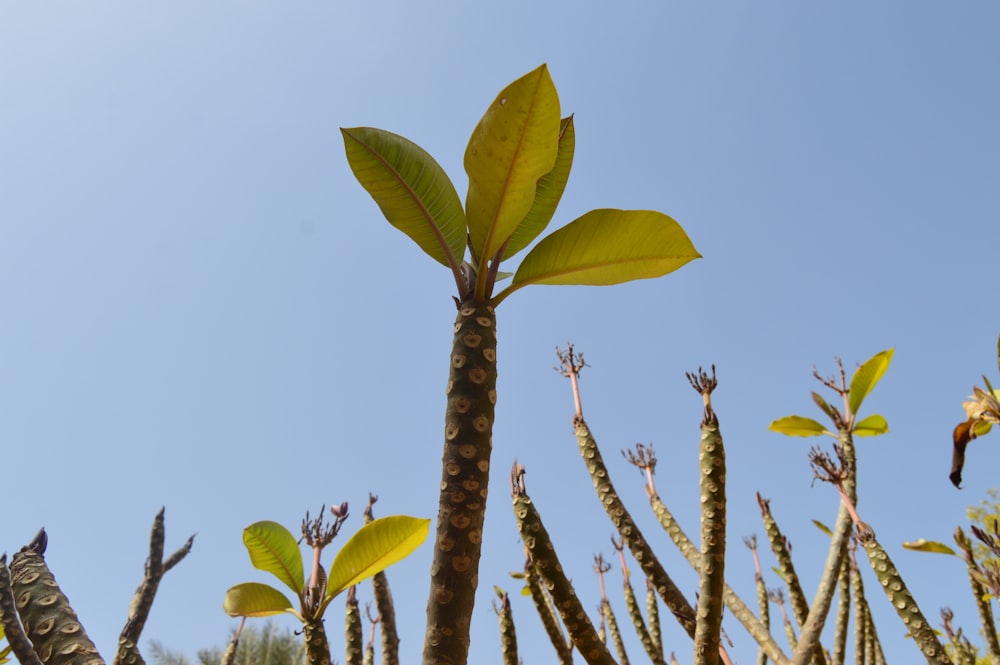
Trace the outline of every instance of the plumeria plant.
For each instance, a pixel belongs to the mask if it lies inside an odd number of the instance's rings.
[[[292,614],[302,622],[309,663],[331,663],[330,649],[323,625],[323,616],[331,601],[343,592],[408,556],[427,538],[430,520],[406,516],[391,516],[371,521],[356,532],[336,555],[328,572],[321,563],[322,553],[337,535],[348,516],[347,502],[330,508],[332,520],[324,521],[322,507],[318,518],[310,519],[308,512],[302,523],[302,538],[310,550],[309,576],[307,581],[299,543],[288,529],[273,521],[256,522],[244,529],[243,540],[254,566],[273,575],[293,592],[298,601],[297,609],[283,592],[267,584],[252,582],[239,584],[226,591],[224,610],[233,617],[261,617],[284,613]]]

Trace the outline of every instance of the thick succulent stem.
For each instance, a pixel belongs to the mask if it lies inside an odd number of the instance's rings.
[[[325,632],[322,618],[308,618],[303,624],[303,635],[305,643],[306,653],[306,660],[309,665],[331,665],[331,657],[328,639]]]
[[[629,665],[629,661],[617,620],[610,603],[605,599],[601,603],[601,608],[602,616],[606,624],[620,665]]]
[[[144,576],[132,599],[125,625],[120,633],[119,646],[114,661],[115,665],[137,665],[142,659],[138,651],[137,645],[153,604],[161,580],[164,574],[185,558],[192,548],[194,536],[189,537],[186,543],[164,560],[165,528],[165,511],[162,507],[155,517],[151,530],[149,552],[145,567]]]
[[[716,384],[713,366],[712,377],[700,370],[697,376],[688,374],[691,384],[704,396],[704,413],[701,425],[701,435],[699,452],[701,520],[700,580],[696,630],[694,640],[694,662],[698,665],[717,665],[720,661],[720,638],[723,609],[724,573],[726,538],[726,496],[725,491],[726,471],[724,446],[717,417],[711,405],[710,395]]]
[[[781,578],[787,585],[789,603],[799,628],[804,624],[809,612],[809,605],[802,588],[790,554],[788,542],[776,521],[770,509],[770,501],[764,498],[758,493],[757,498],[761,511],[762,519],[766,535],[781,572]]]
[[[648,630],[651,642],[662,660],[663,656],[663,643],[660,622],[658,599],[655,588],[650,579],[646,577],[645,581],[646,593],[646,605],[648,621]]]
[[[626,605],[631,621],[638,637],[651,662],[655,665],[665,665],[660,651],[654,644],[642,615],[636,595],[627,576],[626,575],[623,589],[625,597]]]
[[[1000,665],[1000,644],[998,640],[994,623],[994,616],[987,592],[978,575],[980,570],[976,561],[971,541],[962,529],[958,527],[955,534],[955,540],[963,553],[963,557],[967,563],[968,575],[973,596],[975,600],[981,623],[981,632],[985,637],[989,650],[992,663]]]
[[[498,610],[499,623],[501,638],[501,643],[502,659],[503,665],[518,665],[518,650],[516,633],[509,596],[506,592],[498,588],[497,592],[500,597],[500,606]]]
[[[364,656],[364,646],[363,629],[359,605],[356,595],[356,587],[351,587],[347,593],[345,612],[345,661],[347,665],[362,665]]]
[[[790,545],[780,529],[770,510],[769,500],[765,499],[758,493],[757,498],[761,511],[766,534],[772,550],[781,571],[781,577],[787,584],[789,601],[797,626],[801,629],[807,620],[809,609],[809,605],[801,586],[790,552]],[[817,643],[814,653],[814,664],[826,663],[821,646]]]
[[[838,607],[835,619],[835,626],[832,655],[831,657],[832,665],[844,665],[846,654],[846,646],[851,604],[850,599],[850,565],[849,560],[845,558],[842,565],[841,573],[839,578]]]
[[[45,533],[41,531],[35,539],[12,557],[10,572],[15,605],[25,632],[39,657],[47,665],[104,665],[104,661],[99,654],[96,647],[86,634],[68,600],[59,588],[43,557],[46,541]]]
[[[387,576],[383,570],[372,577],[372,590],[378,615],[378,622],[380,626],[382,665],[399,665],[399,639],[395,617],[394,604]],[[378,497],[370,494],[368,505],[364,512],[364,523],[367,524],[374,520],[372,507]]]
[[[3,631],[12,653],[22,665],[42,665],[30,642],[24,632],[16,612],[9,570],[6,563],[6,552],[0,558],[0,623],[3,627]]]
[[[870,529],[861,529],[859,536],[873,569],[889,600],[923,654],[929,664],[951,665],[951,661],[937,637],[932,627],[923,615],[899,574],[888,554],[879,543]]]
[[[770,633],[769,627],[759,620],[729,585],[725,583],[723,598],[726,606],[740,622],[772,661],[781,665],[788,665],[788,659]],[[651,506],[662,527],[694,570],[698,571],[700,564],[700,553],[683,530],[670,511],[654,491],[650,496]]]
[[[575,646],[589,665],[614,665],[615,661],[604,643],[599,639],[592,623],[583,608],[570,581],[566,578],[548,533],[537,510],[526,493],[523,482],[523,470],[515,464],[515,472],[512,478],[512,495],[514,511],[521,537],[535,570],[542,579],[552,595],[555,604]]]
[[[530,556],[528,556],[525,563],[525,581],[544,628],[557,654],[559,665],[572,665],[572,642],[567,640],[560,627],[558,617],[550,596],[543,587],[539,576],[532,565]]]
[[[120,637],[119,642],[114,661],[115,665],[145,665],[145,662],[138,649],[137,644],[127,637]]]
[[[424,665],[465,665],[468,656],[470,621],[474,606],[488,485],[496,393],[496,319],[493,307],[485,303],[467,301],[460,304],[454,330],[447,394],[442,478],[435,546],[431,571],[431,587],[427,607],[427,626],[423,656]]]
[[[806,620],[802,627],[799,638],[799,642],[792,659],[793,665],[806,665],[817,652],[820,636],[828,615],[837,586],[843,560],[846,556],[853,523],[852,517],[843,503],[838,510],[827,558],[820,581]],[[845,426],[839,433],[839,443],[842,448],[847,475],[843,483],[843,488],[853,504],[857,504],[856,481],[856,455],[851,431]]]
[[[579,416],[573,419],[577,442],[598,496],[613,524],[628,545],[630,550],[646,576],[651,579],[658,592],[686,632],[693,640],[695,631],[695,612],[691,605],[663,568],[619,497],[610,479],[609,473],[594,439],[585,421]]]

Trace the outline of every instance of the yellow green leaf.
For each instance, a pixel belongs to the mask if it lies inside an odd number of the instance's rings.
[[[298,596],[304,585],[302,557],[297,541],[285,527],[273,521],[261,521],[251,525],[244,530],[243,541],[249,553],[252,563],[257,569],[266,571],[274,575],[291,589]]]
[[[478,259],[478,274],[486,274],[486,264],[510,237],[533,206],[538,181],[553,169],[557,159],[560,128],[560,113],[558,95],[546,66],[543,65],[508,85],[494,100],[473,132],[466,150],[464,162],[469,181],[466,209],[468,229],[473,249]]]
[[[344,590],[372,576],[409,555],[427,538],[430,520],[400,515],[380,518],[365,525],[354,534],[337,555],[328,576],[327,598],[332,598]]]
[[[874,414],[855,424],[852,431],[854,435],[861,436],[876,436],[887,433],[889,430],[886,419],[882,415]]]
[[[810,437],[829,433],[824,426],[816,421],[809,418],[798,416],[787,416],[773,421],[769,426],[770,430],[790,436]]]
[[[377,203],[386,219],[413,240],[423,251],[442,264],[456,269],[461,262],[466,244],[466,229],[465,216],[459,196],[443,168],[421,147],[401,136],[375,128],[360,127],[341,130],[349,164],[356,178]]]
[[[589,212],[541,240],[527,255],[515,273],[512,284],[495,298],[498,303],[512,292],[529,284],[568,285],[609,285],[640,279],[659,277],[675,270],[700,256],[681,226],[669,216],[655,211],[602,209]]]
[[[225,612],[231,616],[261,617],[279,614],[286,612],[294,612],[292,604],[282,592],[266,584],[250,582],[237,585],[227,590],[223,606]]]
[[[832,537],[833,535],[832,530],[827,526],[823,523],[819,521],[814,519],[812,521],[815,526],[824,533],[828,536]]]
[[[939,542],[931,541],[922,538],[914,541],[905,542],[901,545],[907,549],[915,551],[926,552],[939,553],[957,556],[954,550],[949,546]]]
[[[851,380],[849,395],[849,407],[852,415],[856,415],[863,401],[882,377],[889,366],[894,353],[894,349],[889,349],[878,353],[860,366],[855,372]]]
[[[836,409],[826,402],[826,400],[816,392],[812,392],[811,394],[814,401],[828,416],[832,420],[836,421],[837,414]]]
[[[538,181],[532,207],[513,233],[504,250],[503,259],[513,256],[533,241],[547,226],[554,214],[565,188],[571,168],[575,149],[575,131],[572,115],[561,121],[557,158],[554,168]]]

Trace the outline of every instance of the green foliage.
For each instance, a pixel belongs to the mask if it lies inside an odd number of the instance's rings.
[[[321,617],[330,600],[349,587],[370,577],[411,554],[426,539],[430,520],[404,516],[393,516],[375,520],[365,525],[354,534],[334,560],[322,602],[318,604],[304,585],[301,554],[293,535],[280,524],[268,521],[258,522],[247,527],[244,532],[244,541],[254,566],[274,575],[292,589],[300,598],[301,609],[297,612],[284,594],[266,584],[248,582],[231,587],[226,594],[223,607],[230,616],[260,617],[289,612],[303,620]]]
[[[773,421],[769,426],[770,430],[790,436],[794,436],[809,437],[824,434],[831,434],[823,425],[812,419],[800,416],[786,416]]]
[[[888,424],[885,418],[878,414],[874,414],[856,423],[852,431],[857,436],[877,436],[889,432]]]
[[[575,127],[571,116],[561,120],[559,140],[556,161],[552,169],[538,181],[535,193],[535,198],[531,208],[522,221],[516,228],[504,250],[504,258],[510,258],[530,244],[546,227],[553,217],[568,180],[575,151]]]
[[[819,380],[844,398],[844,412],[829,403],[815,391],[811,393],[812,399],[833,424],[836,432],[848,431],[858,436],[876,436],[887,433],[889,429],[886,419],[882,415],[874,414],[856,422],[856,414],[864,400],[886,372],[892,360],[894,349],[889,349],[878,353],[858,367],[853,375],[848,388],[842,364],[840,367],[841,376],[839,384],[832,379],[825,380],[816,375]],[[835,438],[839,436],[818,422],[806,417],[794,415],[777,419],[768,426],[770,430],[790,436],[810,437],[825,434]]]
[[[245,582],[232,587],[227,591],[223,606],[224,610],[231,616],[262,617],[288,612],[302,618],[294,609],[292,604],[282,592],[266,584],[254,582]]]
[[[262,521],[251,525],[244,530],[243,541],[255,568],[271,573],[297,594],[301,593],[304,583],[303,564],[298,544],[293,536],[284,526],[272,521]]]
[[[499,93],[472,133],[465,153],[464,164],[469,180],[466,208],[470,242],[479,272],[485,272],[488,261],[497,254],[532,208],[538,181],[553,169],[558,154],[560,121],[560,106],[557,92],[547,67],[543,65],[510,84]]]
[[[877,354],[861,365],[855,372],[851,380],[849,395],[849,408],[851,416],[856,415],[863,401],[886,372],[894,354],[894,349],[888,349]]]
[[[495,298],[497,304],[518,288],[531,284],[566,285],[610,285],[640,279],[658,277],[673,271],[699,256],[679,224],[667,215],[652,211],[631,211],[603,209],[591,211],[543,239],[524,259],[515,274],[511,285]]]
[[[348,588],[370,577],[407,557],[421,545],[428,535],[430,520],[398,515],[377,519],[365,525],[347,542],[337,555],[329,573],[327,597],[332,598]]]
[[[509,287],[492,299],[501,261],[523,250],[542,233],[552,218],[567,183],[575,150],[575,131],[572,117],[560,118],[560,100],[546,65],[542,65],[508,85],[499,93],[473,131],[465,152],[464,164],[469,180],[464,212],[453,184],[438,163],[416,144],[385,130],[365,127],[342,129],[347,159],[356,178],[377,203],[388,221],[416,242],[423,251],[453,271],[460,299],[497,304],[521,287],[531,284],[570,285],[604,285],[664,275],[700,256],[678,223],[665,215],[649,211],[594,210],[543,240],[527,255]],[[472,253],[469,263],[463,263],[466,243]]]
[[[943,543],[935,541],[931,541],[921,538],[916,540],[902,543],[902,546],[906,549],[922,552],[926,552],[946,554],[954,556],[957,556],[956,552],[950,547]]]
[[[416,242],[421,249],[437,261],[449,267],[457,267],[461,262],[465,246],[465,214],[459,197],[451,181],[437,162],[419,146],[400,136],[380,130],[362,127],[342,130],[349,163],[357,179],[375,200],[388,221]]]

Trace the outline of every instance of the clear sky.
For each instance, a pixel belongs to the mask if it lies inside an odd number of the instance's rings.
[[[348,170],[338,127],[373,125],[405,135],[434,155],[465,194],[462,154],[474,124],[502,86],[546,61],[578,133],[574,170],[552,228],[598,207],[657,209],[677,218],[705,257],[662,279],[606,288],[536,287],[522,290],[499,307],[499,389],[493,475],[472,652],[473,662],[499,662],[499,637],[490,603],[494,583],[515,592],[522,556],[507,496],[506,473],[515,456],[586,607],[599,602],[591,555],[611,552],[611,532],[575,449],[569,383],[552,371],[555,347],[573,340],[592,366],[583,376],[584,407],[620,490],[678,584],[693,598],[697,581],[651,518],[638,475],[616,450],[649,441],[659,453],[658,489],[692,534],[697,532],[697,445],[701,403],[683,373],[715,362],[721,383],[714,398],[729,454],[729,581],[751,601],[753,569],[740,537],[762,531],[754,492],[770,497],[811,595],[828,540],[809,520],[833,521],[837,500],[832,488],[812,484],[807,441],[770,433],[768,422],[791,413],[820,417],[810,398],[813,365],[829,375],[838,355],[850,366],[892,346],[895,362],[864,407],[889,419],[890,435],[860,441],[860,507],[933,621],[946,604],[971,635],[978,624],[960,561],[902,550],[900,543],[920,537],[948,541],[967,509],[997,484],[998,434],[972,443],[962,492],[948,483],[951,429],[963,416],[960,405],[983,372],[996,379],[998,210],[1000,206],[1000,7],[988,2],[760,3],[180,2],[3,3],[0,25],[0,428],[5,493],[0,549],[15,552],[44,524],[50,534],[48,562],[105,656],[110,657],[143,565],[152,515],[166,505],[169,550],[197,531],[192,555],[165,578],[144,636],[186,653],[225,642],[236,622],[221,612],[224,591],[235,582],[267,579],[251,567],[240,538],[246,524],[268,518],[295,528],[306,510],[347,499],[355,512],[344,533],[356,530],[368,491],[379,494],[377,514],[435,515],[454,286],[449,273],[388,224]],[[430,545],[390,571],[407,665],[420,661]],[[869,575],[869,594],[891,662],[914,662],[920,657]],[[552,655],[528,600],[516,596],[513,610],[525,663],[551,662]],[[750,662],[756,647],[737,622],[726,620],[738,662]],[[690,641],[669,624],[666,647],[689,661]],[[343,661],[339,611],[331,619],[335,658]]]

